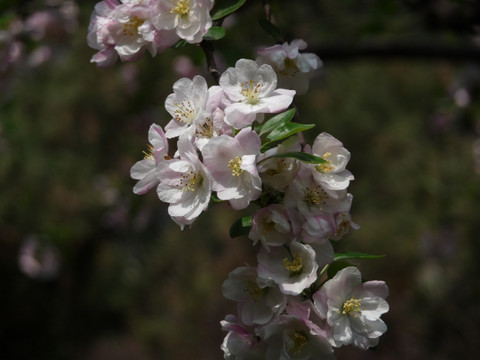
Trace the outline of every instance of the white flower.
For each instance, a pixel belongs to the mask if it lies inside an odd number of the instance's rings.
[[[317,278],[317,273],[318,265],[315,260],[315,252],[311,246],[297,242],[292,242],[288,248],[283,247],[272,247],[269,252],[264,248],[261,249],[257,257],[259,264],[257,268],[258,276],[262,278],[272,280],[277,283],[284,294],[291,295],[297,295],[310,286]]]
[[[287,207],[296,208],[304,215],[314,215],[326,212],[332,214],[343,211],[347,213],[350,209],[352,200],[352,195],[347,193],[346,190],[331,190],[325,187],[323,183],[316,182],[310,169],[304,166],[297,174],[294,180],[287,189],[285,193],[284,203]]]
[[[261,329],[261,336],[267,345],[266,360],[318,360],[320,359],[331,360],[335,359],[332,348],[326,338],[323,330],[307,319],[302,319],[292,315],[281,315],[279,318],[267,325]]]
[[[237,210],[246,208],[252,200],[257,199],[261,193],[261,180],[256,167],[256,158],[260,151],[261,142],[257,133],[249,128],[242,129],[234,138],[227,135],[222,135],[212,138],[202,149],[203,160],[212,177],[213,181],[212,189],[217,192],[218,198],[222,200],[228,200],[233,208]]]
[[[212,25],[212,21],[209,13],[214,3],[214,0],[157,0],[161,11],[154,19],[154,24],[158,29],[175,30],[178,37],[185,40],[190,43],[198,43],[202,41],[203,37],[208,31]]]
[[[276,89],[277,85],[277,77],[274,71],[270,65],[265,65],[259,66],[255,61],[246,59],[241,59],[236,62],[235,67],[228,68],[221,76],[219,82],[230,102],[225,109],[225,121],[229,124],[238,129],[251,125],[256,118],[257,114],[276,113],[287,109],[293,100],[295,91],[282,89]]]
[[[262,208],[255,212],[252,218],[252,226],[248,237],[252,240],[254,245],[260,240],[263,246],[268,249],[271,246],[279,246],[290,243],[290,242],[293,237],[293,231],[290,222],[287,210],[282,204],[272,204],[265,208]]]
[[[239,267],[230,273],[227,280],[223,283],[222,290],[223,295],[227,298],[239,302],[239,312],[242,322],[247,325],[263,325],[267,323],[276,315],[285,309],[286,301],[286,296],[282,293],[274,282],[263,279],[257,277],[256,269],[252,267]]]
[[[224,353],[224,359],[229,360],[265,360],[265,354],[266,346],[256,334],[254,328],[246,326],[238,319],[233,315],[227,315],[224,320],[221,321],[222,330],[223,330],[228,332],[222,343],[221,348]]]
[[[323,158],[327,162],[316,165],[311,165],[313,175],[316,181],[322,184],[325,188],[333,190],[341,190],[345,189],[349,186],[349,182],[354,179],[353,175],[347,170],[345,168],[350,158],[350,152],[344,148],[342,143],[328,133],[323,132],[317,136],[312,146],[312,154]]]
[[[318,69],[322,64],[321,60],[316,54],[310,53],[300,53],[300,50],[306,49],[307,43],[299,38],[289,43],[278,44],[271,47],[260,49],[258,53],[257,63],[262,64],[267,64],[271,65],[277,74],[280,87],[290,89],[296,90],[297,94],[303,94],[308,90],[309,80],[314,70]]]
[[[155,124],[152,124],[149,129],[148,136],[150,144],[148,153],[145,153],[144,159],[137,162],[133,165],[130,171],[131,177],[136,180],[139,180],[134,187],[133,192],[136,194],[144,194],[159,183],[156,170],[159,163],[164,160],[167,155],[168,157],[168,142],[161,127]]]
[[[333,240],[340,240],[344,236],[351,233],[354,230],[358,230],[360,226],[352,221],[351,216],[349,212],[340,212],[334,215],[334,220],[336,224],[336,230],[335,234],[330,238]]]
[[[390,309],[385,299],[388,294],[388,288],[384,281],[370,281],[362,283],[360,271],[356,267],[351,266],[341,270],[331,279],[326,282],[313,296],[314,306],[319,316],[327,321],[330,328],[328,332],[331,344],[336,347],[351,344],[362,349],[366,349],[378,344],[379,337],[388,329],[385,324],[379,317]]]
[[[197,217],[207,208],[210,200],[211,192],[210,178],[206,169],[200,161],[192,143],[187,139],[178,141],[178,150],[180,159],[175,159],[167,160],[159,164],[157,173],[160,183],[157,188],[157,193],[160,200],[170,203],[168,210],[170,216],[180,222],[180,226],[184,222],[188,224]]]

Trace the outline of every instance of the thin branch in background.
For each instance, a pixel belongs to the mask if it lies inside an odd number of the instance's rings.
[[[213,41],[205,40],[203,40],[200,44],[201,47],[206,57],[207,67],[208,70],[217,85],[218,85],[220,76],[216,62],[214,56],[214,46]]]
[[[265,18],[268,22],[272,23],[272,16],[271,9],[270,5],[269,0],[262,0],[265,13]]]

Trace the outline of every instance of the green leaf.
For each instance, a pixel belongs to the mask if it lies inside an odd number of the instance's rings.
[[[252,223],[252,218],[251,216],[247,216],[239,219],[234,222],[231,227],[229,233],[231,238],[234,238],[239,236],[248,234],[250,230]]]
[[[347,252],[345,253],[335,253],[334,260],[334,262],[352,259],[373,259],[385,257],[385,255],[375,255],[366,253],[354,252]]]
[[[304,124],[289,122],[280,125],[273,130],[267,137],[271,141],[278,141],[293,135],[296,133],[308,130],[316,126],[313,124]]]
[[[288,110],[287,110],[271,118],[262,125],[259,134],[261,136],[273,130],[279,126],[279,125],[290,122],[293,118],[295,113],[295,109],[293,108]]]
[[[284,37],[282,31],[275,25],[268,21],[264,19],[260,19],[259,22],[260,27],[269,35],[276,41],[280,42],[284,42]]]
[[[237,0],[235,3],[219,9],[214,9],[214,13],[211,17],[213,21],[215,21],[225,17],[230,14],[237,10],[242,6],[243,6],[246,1],[247,0]]]
[[[284,158],[294,158],[306,163],[313,164],[319,164],[327,162],[323,158],[306,153],[300,152],[288,152],[286,153],[282,153],[273,155],[261,161],[264,161],[271,158],[277,158],[275,157]]]
[[[226,33],[225,29],[222,27],[212,26],[209,30],[204,36],[204,40],[218,40],[224,37]]]
[[[349,266],[352,266],[352,264],[348,262],[344,261],[340,261],[332,263],[328,266],[327,275],[328,273],[328,278],[333,278],[337,272]]]
[[[177,42],[177,43],[172,46],[172,48],[177,49],[179,49],[185,47],[188,43],[184,40],[182,39]]]

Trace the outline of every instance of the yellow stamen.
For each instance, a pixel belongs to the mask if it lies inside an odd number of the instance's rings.
[[[251,81],[243,83],[241,84],[242,90],[241,88],[241,93],[245,98],[246,102],[253,105],[257,104],[260,100],[258,98],[259,93],[259,89],[264,85],[262,84],[258,84],[253,80],[249,80]]]
[[[288,337],[293,341],[293,343],[291,347],[287,350],[297,355],[301,352],[302,348],[307,344],[308,340],[307,336],[306,335],[303,331],[296,331]]]
[[[196,116],[196,112],[192,104],[189,100],[185,100],[181,102],[183,103],[177,103],[173,104],[178,108],[174,111],[174,117],[176,121],[191,124]]]
[[[240,167],[242,163],[241,157],[237,156],[236,155],[235,159],[231,159],[228,164],[228,166],[231,170],[232,168],[232,176],[239,176],[245,171]]]
[[[179,187],[183,188],[182,189],[182,191],[186,191],[193,192],[196,190],[197,185],[200,187],[203,181],[203,177],[199,174],[192,171],[194,170],[190,170],[190,172],[181,176]]]
[[[332,153],[328,152],[326,152],[322,157],[322,158],[327,161],[323,163],[316,166],[315,165],[315,169],[319,172],[323,173],[327,173],[333,170],[334,168],[334,167],[331,162],[331,161],[325,159],[332,155]]]
[[[176,14],[181,17],[188,17],[188,16],[190,9],[190,0],[171,0],[174,5],[174,6],[170,11],[171,14]]]
[[[143,151],[144,157],[144,159],[150,159],[154,160],[154,147],[150,144],[148,144],[147,149],[147,151]]]
[[[283,69],[278,71],[278,73],[284,76],[294,76],[299,70],[294,60],[287,57],[284,61],[284,67]]]
[[[353,315],[356,319],[360,313],[361,315],[361,299],[357,299],[353,296],[352,298],[348,300],[343,304],[341,313],[344,315]]]
[[[283,263],[285,267],[290,273],[291,276],[296,275],[297,275],[302,272],[303,266],[303,261],[301,257],[297,255],[293,255],[293,260],[290,261],[287,257],[283,259]]]
[[[144,22],[144,20],[134,16],[127,22],[123,24],[123,32],[122,30],[123,35],[128,36],[133,36],[138,34],[138,29]]]
[[[253,278],[249,280],[248,285],[249,287],[243,291],[246,291],[250,296],[253,301],[256,302],[261,299],[262,295],[263,295],[263,291],[258,285],[256,281]]]
[[[320,205],[324,204],[325,205],[326,203],[325,199],[329,198],[327,194],[320,185],[313,185],[311,186],[306,188],[305,191],[304,196],[304,200],[308,203],[312,205]]]

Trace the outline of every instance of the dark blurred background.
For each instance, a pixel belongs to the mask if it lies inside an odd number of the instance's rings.
[[[84,359],[88,360],[223,359],[220,345],[224,335],[218,322],[235,310],[235,304],[221,296],[221,285],[231,270],[248,262],[254,265],[256,250],[247,238],[229,239],[228,228],[240,215],[222,204],[213,206],[183,233],[172,221],[154,191],[144,196],[133,195],[129,170],[147,148],[147,131],[153,121],[163,126],[170,120],[163,104],[177,78],[202,74],[213,84],[205,70],[204,55],[198,46],[167,50],[154,58],[147,54],[141,61],[100,70],[88,61],[95,51],[86,45],[88,22],[96,1],[39,0],[31,1],[1,0],[0,9],[0,359]],[[348,190],[354,195],[352,216],[361,229],[337,244],[337,250],[387,254],[383,259],[356,261],[366,280],[385,280],[390,288],[390,312],[383,316],[389,328],[375,350],[363,351],[346,347],[336,351],[339,359],[476,359],[480,351],[480,288],[478,255],[480,251],[480,32],[476,0],[333,0],[292,2],[270,0],[273,15],[286,40],[304,38],[325,63],[322,70],[312,81],[308,94],[296,97],[301,121],[318,125],[304,136],[310,141],[323,130],[342,140],[353,156],[348,166],[356,178]],[[216,43],[218,65],[223,70],[241,57],[254,58],[256,47],[274,45],[274,40],[256,22],[264,17],[262,1],[250,1],[236,14],[225,21],[227,36]]]

